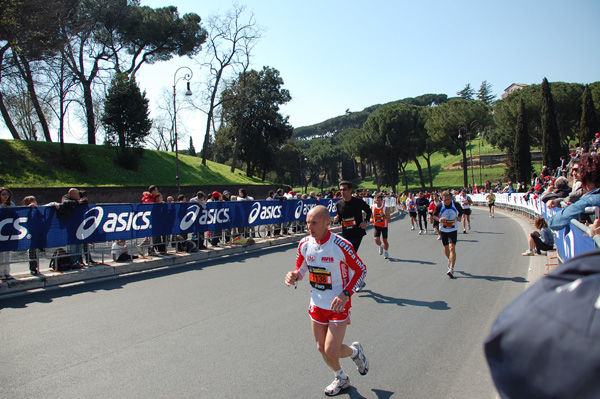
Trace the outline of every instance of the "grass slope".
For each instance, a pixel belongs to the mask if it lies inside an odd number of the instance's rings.
[[[149,181],[158,185],[176,185],[175,153],[146,150],[137,170],[129,170],[118,166],[115,162],[117,154],[115,149],[100,145],[65,144],[67,162],[62,161],[59,143],[6,140],[0,140],[0,186],[15,187],[51,187],[84,185],[89,186],[124,186],[147,185]],[[271,184],[256,178],[248,178],[244,172],[238,171],[232,175],[229,166],[207,161],[207,166],[203,166],[200,158],[179,154],[179,164],[181,185],[230,184],[238,185],[261,184]]]

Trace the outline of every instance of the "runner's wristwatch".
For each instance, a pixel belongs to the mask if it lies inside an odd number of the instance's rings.
[[[347,290],[343,290],[342,293],[349,297],[351,296],[350,292]]]

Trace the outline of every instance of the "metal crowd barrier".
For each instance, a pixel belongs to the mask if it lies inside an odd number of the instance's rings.
[[[149,256],[149,252],[160,254],[183,252],[187,241],[192,242],[198,250],[208,249],[220,246],[241,244],[245,245],[249,239],[257,240],[273,238],[284,235],[306,234],[306,222],[301,220],[291,222],[253,226],[245,226],[222,230],[209,231],[202,233],[189,233],[185,235],[175,235],[155,237],[137,238],[132,236],[125,240],[129,254],[144,257]],[[4,265],[19,266],[11,270],[11,274],[28,272],[30,263],[38,270],[48,268],[53,255],[57,249],[66,247],[69,256],[85,265],[114,261],[111,251],[113,241],[105,241],[86,244],[82,244],[26,250],[0,252],[0,271]],[[394,212],[396,205],[396,197],[384,198],[386,204]],[[363,198],[370,206],[374,203],[373,198]]]
[[[593,238],[589,237],[591,229],[577,220],[572,220],[571,225],[573,229],[566,228],[555,233],[555,240],[559,253],[564,260],[578,255],[582,253],[579,248],[600,248],[600,235],[595,235]],[[560,210],[549,208],[539,198],[532,198],[526,199],[526,193],[495,193],[496,198],[494,206],[527,216],[528,218],[533,219],[542,216],[548,219]],[[486,194],[472,194],[470,197],[475,205],[487,206]],[[586,240],[590,240],[592,244],[587,245]],[[571,231],[575,228],[576,232]]]

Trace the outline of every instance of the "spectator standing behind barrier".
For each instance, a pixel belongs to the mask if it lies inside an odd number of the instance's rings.
[[[549,221],[549,227],[553,230],[560,230],[568,226],[572,219],[579,219],[580,214],[585,214],[586,207],[600,206],[600,153],[592,156],[588,155],[581,158],[579,165],[579,174],[585,193],[580,200],[573,204],[568,206],[558,213],[552,216]]]
[[[210,232],[209,231],[210,238],[211,236],[210,242],[213,247],[215,247],[219,245],[220,237],[223,231],[219,230],[215,230]],[[210,198],[207,202],[218,202],[222,200],[222,198],[221,194],[217,191],[213,191]]]
[[[35,276],[39,274],[39,259],[38,254],[36,248],[31,248],[27,251],[28,253],[30,274]],[[33,208],[37,207],[37,199],[33,196],[25,196],[21,202],[21,205],[26,206]]]
[[[83,246],[83,253],[85,256],[85,263],[89,266],[99,263],[92,259],[91,254],[89,247],[90,247],[90,243],[84,243]],[[79,190],[80,200],[80,202],[84,202],[87,206],[89,203],[86,190]]]
[[[10,269],[11,253],[9,250],[4,252],[0,252],[0,280],[8,280],[13,278],[10,274]],[[12,193],[9,189],[4,187],[0,187],[0,208],[11,208],[15,206],[14,202],[12,200]]]
[[[529,246],[527,251],[526,251],[521,255],[526,256],[531,256],[536,253],[541,255],[541,251],[547,251],[553,249],[554,245],[554,234],[551,229],[548,228],[548,223],[544,217],[539,217],[534,221],[534,226],[541,231],[536,231],[532,232],[529,236],[528,241]]]
[[[190,201],[192,203],[196,203],[204,210],[206,210],[206,194],[202,191],[198,191],[195,197],[191,198]],[[204,238],[204,232],[197,232],[192,235],[192,239],[196,242],[198,249],[206,249]]]
[[[57,210],[57,215],[59,219],[66,219],[70,217],[78,206],[83,205],[87,205],[88,203],[87,199],[81,200],[79,190],[76,188],[70,188],[67,194],[63,195],[61,203],[54,203]],[[70,260],[71,268],[81,268],[84,266],[82,262],[83,246],[82,244],[74,244],[66,246],[70,256]]]
[[[158,187],[152,185],[148,187],[148,191],[143,192],[142,203],[154,203],[158,202],[158,197],[159,191]],[[153,246],[151,246],[151,241],[155,240],[149,237],[145,237],[141,244],[137,246],[138,252],[142,255],[144,255],[146,249],[148,255],[156,256],[157,254]]]

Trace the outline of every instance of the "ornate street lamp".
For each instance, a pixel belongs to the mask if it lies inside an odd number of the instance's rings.
[[[177,194],[180,195],[180,182],[179,169],[178,146],[177,123],[176,91],[176,85],[179,80],[183,79],[187,81],[187,89],[185,93],[186,96],[191,96],[192,94],[190,87],[190,81],[193,75],[192,70],[188,67],[184,66],[179,68],[175,72],[174,76],[173,93],[173,130],[175,141],[176,165],[176,172]],[[190,72],[188,72],[178,78],[177,77],[178,72],[183,69],[185,69]]]

